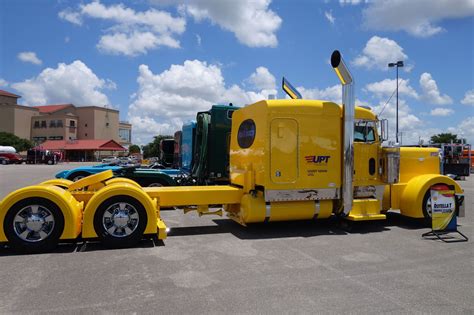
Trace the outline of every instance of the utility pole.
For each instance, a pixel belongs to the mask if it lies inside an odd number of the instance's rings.
[[[396,143],[399,143],[399,109],[398,111],[399,106],[398,87],[399,84],[398,83],[399,73],[398,68],[404,66],[404,62],[402,61],[398,61],[395,63],[390,63],[389,62],[388,67],[396,67]]]

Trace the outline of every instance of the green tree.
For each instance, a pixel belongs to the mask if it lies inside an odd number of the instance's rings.
[[[141,151],[140,147],[137,145],[132,144],[132,145],[129,146],[129,153],[132,154],[136,153],[140,153]]]
[[[439,143],[437,144],[446,143],[451,143],[451,141],[454,143],[461,143],[461,139],[458,139],[456,134],[448,133],[442,133],[435,135],[431,136],[431,140],[430,138],[431,143]]]
[[[153,141],[142,147],[143,157],[146,158],[155,157],[159,157],[160,155],[160,143],[162,139],[166,139],[173,138],[173,136],[169,135],[159,135],[154,137]]]
[[[5,146],[12,146],[19,152],[25,151],[33,147],[33,143],[29,140],[20,138],[13,134],[5,132],[0,132],[0,145]]]

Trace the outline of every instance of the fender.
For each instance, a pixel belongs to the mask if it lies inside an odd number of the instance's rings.
[[[127,183],[123,181],[118,181],[109,185],[108,185],[96,192],[92,198],[88,202],[83,214],[83,223],[82,238],[94,238],[98,237],[94,228],[94,216],[97,208],[106,200],[114,196],[125,195],[133,198],[139,201],[145,208],[147,215],[147,224],[144,234],[157,234],[157,221],[159,217],[159,212],[157,206],[157,200],[153,199],[135,184]]]
[[[141,186],[137,183],[134,181],[127,178],[120,177],[118,178],[114,178],[110,179],[105,182],[106,186],[108,186],[114,184],[120,183],[124,184],[124,183],[133,185],[134,186],[138,188],[141,188]]]
[[[55,203],[61,210],[64,217],[64,229],[60,239],[75,239],[81,232],[81,226],[83,203],[76,200],[70,192],[54,185],[40,184],[19,189],[6,196],[0,203],[0,242],[4,242],[8,241],[3,230],[4,219],[9,209],[16,203],[24,199],[36,197],[47,199]]]
[[[402,194],[400,202],[400,211],[402,215],[415,218],[423,218],[422,204],[424,196],[430,187],[435,184],[441,183],[454,186],[456,195],[463,195],[463,190],[459,184],[447,176],[436,174],[427,174],[414,177],[409,180]]]
[[[70,188],[68,187],[74,182],[70,180],[59,178],[58,179],[54,179],[45,181],[39,184],[42,185],[53,185],[61,187],[65,187],[66,189]]]

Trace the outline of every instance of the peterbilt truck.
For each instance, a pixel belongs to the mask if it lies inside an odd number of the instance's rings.
[[[455,193],[458,213],[463,214],[463,190],[455,181],[439,172],[438,149],[383,147],[386,127],[370,109],[354,106],[353,81],[339,52],[335,51],[331,58],[331,63],[343,86],[343,105],[321,100],[288,99],[284,100],[262,100],[233,112],[230,142],[230,183],[226,185],[163,187],[142,187],[127,178],[112,178],[112,171],[107,171],[73,182],[57,179],[15,190],[0,202],[0,242],[7,242],[16,250],[34,252],[52,249],[59,241],[75,239],[80,235],[85,239],[97,239],[109,247],[131,246],[147,235],[154,234],[160,239],[166,239],[167,227],[160,214],[161,207],[182,207],[185,213],[193,209],[201,215],[226,213],[229,218],[244,226],[252,223],[297,220],[313,220],[337,216],[343,220],[356,221],[384,220],[389,209],[398,210],[404,216],[416,218],[429,218],[431,214],[430,187],[436,184],[447,184]],[[222,209],[213,212],[209,205],[222,205]],[[377,131],[380,123],[382,132]]]

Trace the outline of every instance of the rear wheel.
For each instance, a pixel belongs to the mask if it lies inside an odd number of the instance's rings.
[[[41,252],[48,251],[56,247],[64,227],[64,218],[58,206],[53,202],[49,200],[41,198],[28,198],[18,202],[10,208],[6,214],[3,227],[7,238],[10,244],[16,251],[25,252]]]
[[[76,172],[71,174],[70,174],[67,179],[71,180],[71,181],[75,182],[81,179],[90,175],[91,174],[89,174],[85,172]]]
[[[132,197],[121,195],[112,197],[103,202],[98,208],[94,217],[94,227],[99,239],[103,242],[105,246],[113,248],[120,248],[133,246],[142,239],[147,223],[147,217],[145,209],[142,204]]]
[[[166,185],[161,184],[163,183],[157,182],[153,182],[149,184],[148,187],[162,187]]]

